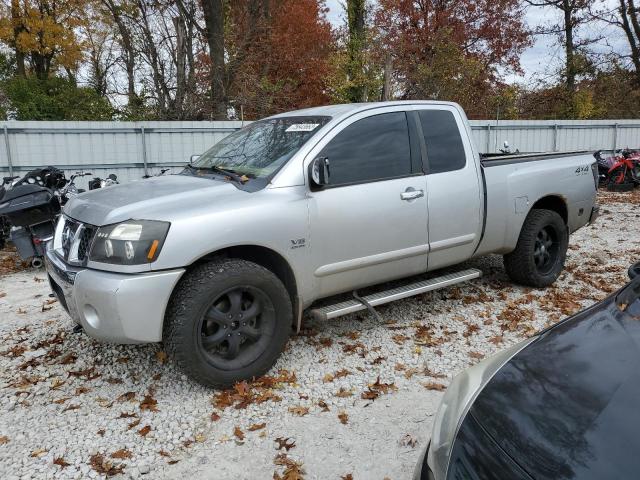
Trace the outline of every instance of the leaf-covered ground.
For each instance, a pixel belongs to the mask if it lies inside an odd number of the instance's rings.
[[[543,291],[510,285],[497,255],[466,263],[482,270],[485,276],[476,281],[401,301],[378,309],[382,322],[364,312],[321,324],[307,322],[303,334],[292,338],[272,372],[255,382],[244,382],[227,391],[212,391],[195,384],[175,370],[160,345],[120,346],[99,344],[83,334],[72,334],[72,322],[50,296],[45,274],[15,262],[15,253],[0,252],[0,478],[94,478],[111,476],[161,478],[282,479],[409,479],[421,449],[425,446],[438,402],[451,377],[468,366],[601,299],[625,283],[627,266],[640,258],[640,191],[632,194],[601,193],[602,214],[598,222],[575,233],[571,238],[566,270],[554,286]]]

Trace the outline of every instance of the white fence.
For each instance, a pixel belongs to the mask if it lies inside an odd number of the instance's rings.
[[[103,177],[110,173],[116,173],[121,181],[136,179],[145,174],[156,174],[163,168],[177,167],[186,163],[191,155],[201,153],[222,138],[243,125],[239,121],[210,122],[58,122],[10,121],[0,123],[4,146],[0,146],[0,175],[19,174],[40,166],[53,165],[69,172],[83,170]],[[523,152],[573,150],[582,149],[591,150],[630,147],[640,148],[640,120],[549,121],[513,121],[477,120],[471,122],[476,143],[482,152],[496,152],[506,139],[513,150],[518,149]]]

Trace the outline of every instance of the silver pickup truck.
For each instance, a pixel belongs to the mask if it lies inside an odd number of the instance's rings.
[[[328,319],[478,277],[478,269],[436,271],[488,253],[503,254],[506,273],[517,283],[541,288],[554,282],[564,266],[569,234],[596,218],[597,168],[592,154],[579,152],[482,157],[476,149],[465,113],[458,105],[444,102],[413,101],[327,106],[280,114],[251,124],[223,139],[176,175],[158,177],[81,194],[67,203],[45,258],[52,289],[75,322],[94,338],[119,343],[162,342],[185,372],[203,384],[221,387],[265,373],[278,358],[292,329],[299,329],[305,308],[318,319]],[[382,286],[368,295],[358,295],[358,289],[423,274],[393,288]],[[354,296],[333,301],[328,297],[351,291]]]

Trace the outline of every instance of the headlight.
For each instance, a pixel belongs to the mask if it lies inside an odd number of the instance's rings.
[[[169,229],[171,223],[158,221],[140,220],[130,220],[125,222],[99,228],[92,246],[89,258],[91,261],[105,263],[127,265],[138,265],[152,262],[156,260],[160,252]]]
[[[446,475],[449,458],[456,435],[460,425],[471,405],[480,392],[498,370],[522,349],[532,342],[537,337],[532,337],[492,356],[469,368],[458,375],[453,379],[443,397],[433,423],[431,441],[427,461],[437,480],[443,480]]]

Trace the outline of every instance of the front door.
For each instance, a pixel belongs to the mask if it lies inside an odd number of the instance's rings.
[[[337,132],[326,137],[312,153],[312,159],[319,156],[328,158],[330,167],[329,185],[319,190],[309,189],[309,205],[312,270],[318,292],[324,296],[426,271],[428,247],[426,178],[422,172],[420,154],[415,132],[405,112],[396,106],[359,113],[337,127]]]

